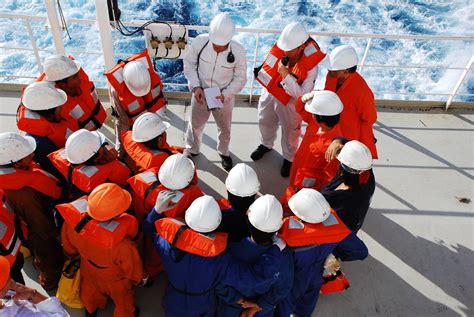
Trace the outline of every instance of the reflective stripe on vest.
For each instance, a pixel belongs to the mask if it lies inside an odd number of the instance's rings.
[[[21,245],[22,245],[15,227],[15,214],[11,208],[6,201],[5,197],[1,197],[0,193],[0,198],[2,202],[0,206],[0,255],[5,256],[11,265],[14,263],[19,252]]]

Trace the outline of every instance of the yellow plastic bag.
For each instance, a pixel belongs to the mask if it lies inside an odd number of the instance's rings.
[[[67,277],[70,275],[66,273],[70,270],[70,263],[71,262],[67,261],[64,266],[64,270],[59,282],[56,297],[65,305],[71,308],[79,309],[84,308],[84,306],[80,298],[80,281],[81,283],[80,269],[78,269],[72,277]]]

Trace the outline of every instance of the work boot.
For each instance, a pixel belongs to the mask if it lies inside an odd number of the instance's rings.
[[[233,162],[231,156],[227,156],[220,154],[219,154],[221,158],[221,164],[223,168],[227,171],[229,171],[231,170],[233,166]]]
[[[196,153],[196,154],[189,151],[191,150],[187,149],[184,149],[183,154],[185,156],[190,159],[191,159],[199,154],[200,153]]]
[[[257,149],[252,152],[250,157],[251,157],[252,160],[256,161],[262,158],[267,152],[272,151],[270,150],[272,149],[268,148],[262,144],[260,144]]]
[[[95,310],[94,312],[90,313],[86,310],[88,309],[85,309],[85,317],[97,317],[97,312],[99,311]]]
[[[285,177],[289,177],[292,164],[293,163],[289,161],[285,159],[284,158],[283,163],[280,172],[281,176],[287,178]]]

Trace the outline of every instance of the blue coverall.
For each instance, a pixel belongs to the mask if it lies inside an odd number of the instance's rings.
[[[336,247],[338,247],[341,260],[345,261],[364,260],[368,255],[368,250],[364,243],[353,233],[340,242],[317,245],[312,245],[297,247],[293,248],[294,270],[294,281],[292,289],[289,295],[278,303],[275,316],[282,316],[287,317],[294,313],[299,317],[310,317],[315,309],[319,295],[323,277],[324,269],[324,263],[327,256],[331,254]]]
[[[257,263],[251,265],[237,261],[225,252],[213,257],[205,257],[185,252],[174,247],[164,239],[155,233],[153,235],[154,227],[154,222],[162,217],[153,209],[148,216],[144,226],[145,233],[152,234],[153,241],[163,262],[169,281],[163,301],[166,317],[194,317],[214,316],[217,306],[217,298],[215,292],[215,288],[219,282],[239,288],[252,288],[278,279],[279,268],[283,259],[282,253],[277,246],[272,246],[266,253],[261,255]]]
[[[283,256],[283,260],[279,269],[278,279],[275,281],[269,281],[256,287],[248,288],[236,288],[220,283],[216,289],[219,299],[217,316],[235,317],[239,317],[242,311],[242,307],[235,303],[242,297],[256,301],[262,309],[256,316],[273,316],[275,305],[282,299],[287,296],[291,289],[293,282],[293,262],[292,253],[287,246],[282,252]],[[256,243],[248,237],[238,242],[230,243],[227,250],[234,258],[247,263],[253,263],[257,262],[261,255],[268,250],[271,246],[263,246]]]

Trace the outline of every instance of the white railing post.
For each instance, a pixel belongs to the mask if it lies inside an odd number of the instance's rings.
[[[104,61],[106,69],[110,69],[115,65],[113,44],[112,41],[111,29],[108,12],[107,1],[103,0],[95,0],[96,10],[96,19],[99,29],[103,53]]]
[[[39,53],[34,35],[32,30],[31,25],[29,20],[25,19],[24,21],[25,21],[29,37],[35,56],[36,62],[38,66],[39,73],[41,74],[43,71],[43,69],[40,56]]]
[[[60,26],[55,5],[53,0],[45,0],[45,3],[47,11],[48,18],[51,30],[56,51],[59,54],[65,55],[66,53],[62,37],[62,27]]]
[[[253,88],[255,79],[253,75],[253,70],[256,66],[257,56],[258,55],[259,41],[260,33],[257,32],[256,35],[256,43],[254,53],[254,57],[252,69],[251,68],[252,73],[252,77],[250,89],[249,98],[249,104],[253,103],[252,102],[253,94]]]
[[[468,73],[474,62],[474,55],[472,55],[469,61],[464,69],[461,74],[461,75],[453,89],[446,103],[445,110],[448,110],[453,100],[461,86],[467,76]]]
[[[360,64],[359,71],[359,72],[361,75],[366,62],[370,48],[371,48],[372,38],[369,38],[367,44],[362,60]]]

